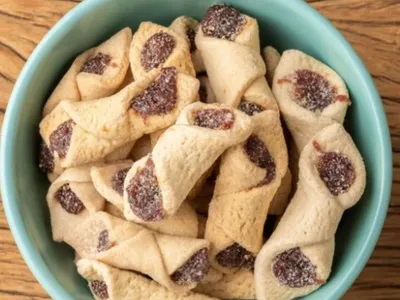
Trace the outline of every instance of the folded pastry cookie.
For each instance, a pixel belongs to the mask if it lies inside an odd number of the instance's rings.
[[[345,83],[336,72],[321,62],[297,50],[289,50],[284,52],[275,73],[273,84],[273,91],[284,119],[297,147],[299,153],[315,134],[328,125],[335,123],[343,123],[344,118],[348,107],[350,103],[348,92]]]
[[[150,170],[154,164],[151,159],[151,155],[148,155],[135,163],[127,175],[125,180],[124,205],[124,215],[127,220],[133,221],[145,227],[161,233],[173,235],[194,237],[198,236],[199,225],[195,210],[187,202],[183,202],[175,213],[170,215],[164,215],[161,207],[156,207],[160,200],[158,188],[151,186],[157,184],[157,180],[154,176],[154,170]]]
[[[249,117],[239,111],[222,105],[208,104],[197,102],[184,108],[175,125],[171,127],[160,137],[151,154],[136,162],[130,170],[124,184],[124,214],[127,219],[135,221],[157,221],[175,214],[197,181],[214,163],[227,148],[242,142],[250,135],[253,125]]]
[[[90,176],[90,165],[85,167],[71,168],[66,170],[51,184],[46,197],[50,213],[53,239],[56,241],[63,241],[64,236],[90,215],[96,212],[104,209],[105,201],[103,197],[97,192],[92,183]]]
[[[129,49],[132,36],[131,28],[126,27],[106,41],[98,46],[88,50],[77,57],[70,68],[53,91],[46,103],[43,110],[43,115],[47,115],[63,100],[78,101],[96,99],[103,97],[109,96],[116,92],[125,78],[129,65]]]
[[[207,253],[209,244],[206,240],[166,235],[153,232],[138,225],[112,216],[103,212],[98,212],[77,226],[66,236],[65,241],[76,250],[82,258],[95,259],[121,269],[136,271],[147,275],[170,290],[178,292],[186,292],[192,289],[207,275],[209,268]]]
[[[217,299],[200,294],[189,292],[184,294],[173,292],[151,280],[136,273],[122,270],[112,267],[99,261],[86,259],[82,259],[77,262],[78,273],[87,280],[91,291],[96,300],[102,300],[106,299],[113,300],[195,300],[208,300]]]
[[[259,31],[257,22],[255,19],[243,14],[235,8],[224,4],[218,4],[210,7],[200,25],[195,41],[204,63],[217,102],[226,104],[232,107],[238,107],[241,101],[249,101],[263,110],[270,109],[277,109],[274,97],[265,78],[266,68],[260,53]]]
[[[254,275],[252,271],[246,270],[241,270],[235,273],[224,275],[220,280],[212,282],[206,282],[204,281],[198,284],[198,285],[193,291],[204,294],[222,299],[256,299],[256,296],[254,282]]]
[[[213,196],[209,209],[205,238],[211,242],[210,261],[214,268],[224,273],[231,273],[240,268],[252,269],[255,257],[261,248],[263,241],[263,228],[270,204],[276,192],[287,169],[288,160],[286,147],[278,113],[270,110],[258,114],[252,117],[255,129],[248,139],[241,144],[227,150],[221,157],[220,167]]]
[[[93,167],[90,174],[94,185],[96,189],[105,199],[111,203],[123,214],[123,185],[127,174],[133,163],[132,161],[122,161],[117,163]],[[155,222],[147,222],[143,221],[139,222],[142,226],[157,232],[178,236],[197,237],[199,231],[197,216],[192,207],[185,202],[179,209],[176,214],[168,218]]]
[[[196,73],[200,73],[206,71],[200,54],[196,46],[195,41],[195,37],[199,28],[199,22],[191,17],[181,16],[174,20],[171,24],[169,28],[179,34],[186,39],[190,49],[191,57],[193,64]]]
[[[187,37],[180,34],[169,28],[149,22],[142,22],[132,38],[130,50],[130,59],[131,69],[134,79],[136,80],[144,76],[151,71],[155,69],[174,67],[180,72],[192,76],[196,75],[191,58],[189,44],[187,41]]]
[[[40,132],[45,144],[53,158],[54,164],[64,168],[79,165],[98,160],[124,145],[139,138],[144,135],[169,126],[174,123],[179,114],[184,107],[195,100],[199,87],[199,83],[197,79],[178,72],[174,67],[154,71],[149,75],[134,82],[113,96],[97,100],[75,102],[63,101],[48,115],[40,122]]]
[[[287,209],[273,234],[263,247],[256,260],[255,267],[255,278],[257,299],[292,299],[306,295],[317,289],[326,282],[330,274],[334,250],[334,237],[340,220],[344,211],[357,203],[362,195],[366,184],[366,172],[362,158],[351,138],[340,124],[332,124],[322,130],[310,140],[301,153],[299,164],[299,180],[297,190]]]
[[[266,75],[269,86],[272,87],[274,75],[275,75],[275,71],[278,65],[281,58],[281,56],[279,52],[274,48],[270,46],[268,46],[263,49],[263,56],[266,66],[266,71],[267,69]]]

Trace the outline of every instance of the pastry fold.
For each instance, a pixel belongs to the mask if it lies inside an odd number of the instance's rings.
[[[180,292],[186,292],[194,288],[200,280],[206,276],[209,268],[207,256],[207,251],[209,244],[206,240],[164,235],[153,232],[138,225],[112,216],[103,212],[98,212],[90,217],[70,231],[64,240],[73,247],[82,258],[95,259],[120,269],[136,271],[148,275],[155,281],[173,291]]]
[[[139,138],[144,135],[169,126],[174,123],[182,109],[196,98],[199,86],[198,80],[187,75],[177,72],[175,68],[168,68],[160,71],[156,70],[148,76],[134,82],[113,96],[96,100],[75,102],[71,101],[63,101],[48,115],[40,122],[40,133],[44,141],[54,158],[55,165],[64,168],[83,164],[101,159],[115,150]]]
[[[341,77],[333,70],[321,62],[297,50],[289,50],[284,52],[275,73],[273,84],[273,91],[286,124],[295,142],[298,153],[300,153],[304,147],[311,139],[314,135],[324,128],[334,123],[343,123],[347,109],[350,104],[349,95],[345,84]]]
[[[123,199],[123,186],[127,173],[132,166],[133,162],[131,161],[122,161],[117,163],[93,167],[90,172],[93,183],[96,189],[105,199],[111,203],[122,213],[124,208]],[[137,223],[146,228],[160,233],[178,236],[197,237],[199,228],[197,216],[193,208],[184,202],[175,215],[160,221],[150,222],[141,221]]]
[[[340,220],[344,211],[357,203],[362,195],[366,184],[366,173],[362,158],[350,136],[340,124],[332,124],[322,130],[310,140],[301,153],[299,164],[299,180],[297,190],[295,194],[273,234],[265,244],[257,257],[255,265],[255,278],[257,299],[292,299],[306,295],[319,288],[329,278],[334,252],[334,238]]]
[[[187,43],[188,43],[191,55],[191,59],[196,73],[200,73],[205,71],[204,63],[203,62],[199,51],[196,46],[195,41],[195,37],[198,31],[199,27],[199,22],[192,18],[185,16],[180,16],[173,21],[169,27],[172,30],[179,34],[186,39]]]
[[[96,300],[110,299],[111,300],[177,300],[210,300],[215,299],[201,294],[190,292],[184,294],[173,292],[151,280],[144,277],[136,273],[118,269],[98,261],[86,259],[82,259],[77,262],[78,272],[82,276],[89,282],[89,286]]]
[[[130,59],[131,70],[134,78],[136,80],[144,76],[148,73],[155,69],[171,67],[176,67],[179,72],[192,76],[196,75],[191,58],[189,46],[186,37],[169,28],[150,22],[142,22],[132,38],[129,55]]]
[[[135,221],[144,220],[159,220],[175,214],[197,181],[214,163],[226,149],[242,142],[250,135],[253,125],[250,118],[240,111],[221,105],[196,102],[184,108],[175,125],[171,127],[160,137],[151,154],[135,163],[129,172],[125,181],[124,190],[124,214],[127,219]]]
[[[213,198],[210,205],[205,237],[211,242],[210,261],[213,267],[224,273],[231,273],[240,268],[252,268],[252,261],[261,248],[263,241],[263,228],[270,204],[276,192],[287,169],[288,160],[286,147],[278,114],[272,110],[253,115],[254,130],[251,136],[244,142],[227,150],[221,157],[220,169],[216,182]],[[230,257],[226,258],[228,249],[233,246],[239,247],[247,253],[248,259],[241,257]],[[239,261],[243,259],[243,266]]]
[[[202,58],[217,102],[226,104],[232,107],[238,107],[242,100],[247,100],[259,105],[263,105],[263,110],[270,109],[277,110],[277,106],[273,95],[265,78],[266,68],[260,53],[259,31],[257,22],[255,19],[241,13],[234,8],[226,5],[215,5],[210,8],[201,24],[195,39],[196,45],[200,52]],[[216,32],[209,32],[210,30],[206,23],[208,18],[212,18],[216,14],[215,18],[220,22],[235,22],[235,20],[224,20],[218,17],[218,11],[227,12],[227,14],[238,14],[236,18],[242,18],[242,25],[237,28],[237,34],[227,37],[220,37]],[[216,26],[211,26],[211,31],[219,26],[223,27],[225,25],[217,22]]]
[[[48,99],[43,110],[43,115],[47,115],[63,100],[79,101],[96,99],[109,96],[115,93],[122,83],[129,67],[129,49],[132,37],[132,33],[130,28],[126,27],[106,41],[96,47],[90,49],[81,54],[76,58],[67,72],[56,87]]]
[[[213,171],[215,168],[215,164],[213,164],[206,172],[202,174],[188,194],[186,198],[186,199],[190,204],[194,202],[203,189],[205,185],[207,180],[211,175]],[[150,134],[150,142],[153,149],[158,140],[161,136],[167,129],[163,129]]]
[[[213,267],[224,273],[230,273],[242,267],[252,268],[254,257],[261,248],[263,228],[269,206],[287,169],[287,152],[280,122],[277,104],[265,77],[266,67],[260,53],[259,31],[257,21],[230,6],[221,4],[210,7],[201,23],[196,39],[196,44],[203,59],[216,101],[239,109],[251,117],[254,121],[256,129],[249,139],[242,144],[227,150],[221,158],[220,172],[217,178],[214,196],[209,209],[209,217],[206,228],[206,238],[211,241],[210,261]],[[255,157],[250,157],[246,150],[252,150]],[[267,134],[274,131],[274,135]]]
[[[225,103],[242,111],[251,116],[267,110],[272,110],[279,112],[277,104],[265,77],[266,67],[260,53],[259,31],[257,21],[234,8],[226,5],[214,5],[207,12],[200,26],[196,39],[196,44],[204,61],[211,88],[211,94],[217,102]],[[279,206],[283,206],[287,199],[278,196],[275,202]],[[202,90],[208,92],[208,89],[200,87],[200,96]],[[208,95],[203,99],[209,99]],[[213,22],[211,27],[209,21]]]
[[[66,170],[51,184],[46,197],[47,202],[50,212],[51,224],[53,239],[60,242],[64,240],[65,235],[68,233],[80,223],[85,220],[88,216],[104,209],[105,201],[103,197],[98,193],[94,187],[90,177],[90,166],[71,168]]]
[[[215,167],[215,163],[206,172],[202,174],[193,187],[190,191],[186,198],[187,202],[189,203],[193,203],[197,197],[201,192],[205,185],[207,180],[211,175]],[[150,134],[150,139],[151,147],[154,148],[154,147],[161,136],[168,128],[167,129],[163,129]]]

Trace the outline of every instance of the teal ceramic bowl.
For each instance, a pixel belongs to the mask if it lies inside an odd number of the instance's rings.
[[[77,273],[73,262],[74,252],[66,245],[52,242],[49,215],[44,196],[49,184],[37,168],[38,129],[43,103],[77,54],[97,44],[125,26],[136,28],[141,21],[149,20],[166,25],[179,15],[187,15],[201,19],[208,6],[217,1],[209,0],[86,0],[71,11],[48,33],[35,50],[24,68],[13,90],[3,125],[1,149],[1,189],[8,221],[17,244],[26,262],[37,278],[53,299],[92,299],[86,283]],[[290,48],[300,49],[328,64],[344,78],[350,91],[353,104],[347,115],[346,127],[353,137],[365,160],[368,176],[367,190],[357,206],[345,213],[336,238],[336,249],[332,274],[326,285],[307,297],[307,299],[339,299],[352,284],[368,260],[380,234],[386,214],[390,195],[392,158],[388,126],[379,96],[367,70],[348,43],[330,23],[308,5],[300,0],[225,0],[258,19],[263,45],[271,44],[281,51]]]

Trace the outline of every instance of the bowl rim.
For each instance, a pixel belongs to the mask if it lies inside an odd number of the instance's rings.
[[[11,231],[19,250],[32,273],[53,299],[74,299],[50,271],[28,235],[17,204],[13,165],[15,158],[13,154],[13,147],[14,140],[13,133],[18,123],[19,113],[22,108],[23,99],[21,95],[31,80],[35,70],[44,58],[43,53],[45,49],[52,49],[57,41],[57,36],[61,36],[69,31],[70,25],[85,17],[91,11],[104,4],[108,0],[87,0],[78,4],[63,16],[43,38],[34,50],[23,68],[16,82],[10,97],[3,123],[2,134],[0,146],[0,182],[5,213]],[[375,247],[380,235],[386,216],[391,194],[392,178],[392,163],[391,140],[387,120],[379,94],[369,73],[359,57],[345,38],[327,19],[303,0],[292,0],[289,4],[284,1],[280,3],[307,15],[310,22],[319,24],[334,36],[350,57],[353,64],[353,68],[358,75],[365,91],[369,95],[366,99],[372,107],[374,117],[378,122],[378,142],[380,146],[380,158],[382,162],[382,176],[380,184],[383,187],[379,194],[378,200],[378,207],[372,221],[374,225],[368,234],[357,257],[334,289],[329,299],[339,299],[348,290],[365,266]]]

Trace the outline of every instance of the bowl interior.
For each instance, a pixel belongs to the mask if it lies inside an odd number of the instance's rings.
[[[186,15],[201,19],[208,6],[216,1],[209,0],[198,1],[178,0],[167,1],[159,0],[113,0],[87,0],[69,13],[44,39],[29,61],[16,85],[4,124],[2,146],[2,188],[8,220],[20,249],[32,270],[54,299],[92,299],[85,281],[77,274],[73,261],[74,255],[72,249],[63,244],[54,243],[51,238],[49,214],[45,199],[48,183],[37,167],[38,131],[42,107],[46,99],[76,55],[104,40],[126,25],[135,29],[141,21],[150,20],[167,26],[177,16]],[[391,154],[386,121],[379,98],[370,78],[360,62],[343,38],[318,14],[302,1],[258,0],[249,1],[231,0],[226,2],[232,4],[258,19],[263,47],[268,44],[276,47],[281,51],[292,48],[299,49],[323,61],[337,71],[347,83],[353,103],[346,118],[346,127],[353,137],[365,160],[368,176],[367,189],[360,204],[345,213],[336,238],[336,248],[332,274],[327,284],[306,299],[337,299],[344,293],[358,275],[370,255],[382,227],[389,198],[391,177]]]

